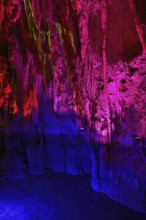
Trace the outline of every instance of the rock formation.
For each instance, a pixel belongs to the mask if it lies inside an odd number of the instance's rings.
[[[0,170],[1,176],[12,173],[22,177],[27,169],[32,173],[42,172],[50,168],[57,171],[65,171],[73,174],[92,173],[92,185],[95,190],[104,192],[116,199],[136,209],[146,212],[146,100],[146,0],[43,0],[0,0]]]

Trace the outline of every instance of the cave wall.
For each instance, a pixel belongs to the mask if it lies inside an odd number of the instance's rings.
[[[146,5],[144,0],[89,0],[7,0],[0,0],[0,143],[0,168],[1,176],[11,173],[15,174],[20,178],[24,176],[27,169],[32,173],[39,173],[51,168],[57,171],[65,171],[72,174],[92,173],[92,186],[95,190],[104,192],[116,199],[132,207],[145,212],[146,208],[146,171],[146,75],[146,18],[145,13]]]

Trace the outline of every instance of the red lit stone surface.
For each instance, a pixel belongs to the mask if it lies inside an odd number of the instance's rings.
[[[146,212],[145,186],[146,182],[146,143],[145,139],[146,133],[146,20],[145,12],[146,8],[145,1],[127,0],[48,0],[44,1],[32,0],[0,0],[0,121],[1,143],[1,157],[0,164],[2,173],[9,172],[12,166],[4,165],[11,162],[8,158],[12,155],[12,165],[15,157],[20,159],[14,161],[16,169],[23,172],[26,168],[25,162],[29,168],[30,172],[40,172],[46,168],[52,168],[59,171],[66,171],[73,174],[85,172],[90,173],[92,168],[92,187],[98,191],[103,191],[115,198],[135,208]]]

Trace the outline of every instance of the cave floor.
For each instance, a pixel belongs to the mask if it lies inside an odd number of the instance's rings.
[[[0,220],[68,220],[110,220],[146,220],[146,215],[143,214],[129,208],[117,202],[112,200],[104,194],[95,192],[92,189],[90,185],[90,180],[89,176],[73,176],[61,173],[50,172],[46,174],[32,175],[28,175],[25,179],[17,180],[0,180]]]

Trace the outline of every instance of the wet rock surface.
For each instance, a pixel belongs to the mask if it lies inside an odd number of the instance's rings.
[[[62,219],[67,220],[76,220],[83,219],[87,220],[90,219],[94,220],[98,218],[100,220],[105,219],[105,220],[109,219],[109,215],[111,220],[123,220],[127,219],[140,220],[145,220],[145,215],[129,208],[119,203],[112,200],[103,194],[97,193],[90,188],[90,183],[89,176],[76,176],[76,177],[69,175],[49,172],[49,173],[40,175],[30,176],[22,180],[4,181],[0,183],[0,220],[14,220],[12,219],[21,220],[33,220],[37,219],[44,220],[58,220]]]

